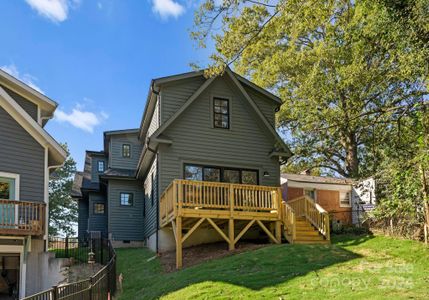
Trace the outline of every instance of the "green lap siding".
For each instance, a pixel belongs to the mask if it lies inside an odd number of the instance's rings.
[[[109,180],[108,185],[109,216],[108,225],[109,233],[113,240],[127,240],[140,241],[144,239],[143,230],[143,202],[144,196],[141,182],[137,180]],[[124,206],[120,204],[120,194],[121,192],[133,194],[133,206]]]

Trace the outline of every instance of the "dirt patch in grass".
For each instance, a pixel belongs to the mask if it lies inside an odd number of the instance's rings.
[[[199,264],[203,262],[224,257],[235,254],[241,253],[246,251],[253,250],[261,248],[271,244],[262,244],[247,242],[241,242],[236,245],[236,249],[232,251],[228,251],[228,245],[225,243],[217,243],[207,244],[195,246],[183,249],[183,266],[184,268]],[[171,272],[176,271],[176,254],[175,250],[162,253],[160,259],[162,265],[165,272]]]

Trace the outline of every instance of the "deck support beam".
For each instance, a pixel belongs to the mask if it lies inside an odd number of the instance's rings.
[[[260,220],[256,220],[256,221],[263,230],[274,243],[279,244],[280,244],[281,241],[277,240],[273,235]]]
[[[191,234],[207,219],[205,218],[201,218],[188,232],[184,235],[182,239],[182,243],[184,243],[187,238],[190,237]]]
[[[230,217],[228,226],[229,240],[229,251],[231,251],[235,249],[234,231],[234,219]]]
[[[176,268],[178,269],[182,268],[182,217],[180,216],[179,215],[176,219],[176,236],[175,234],[176,240]]]
[[[212,226],[221,236],[228,244],[230,242],[228,237],[225,234],[216,224],[211,218],[207,218],[207,220]]]

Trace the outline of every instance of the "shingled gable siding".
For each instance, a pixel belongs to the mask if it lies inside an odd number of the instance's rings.
[[[174,141],[172,145],[163,147],[159,154],[160,194],[174,178],[183,178],[183,163],[189,162],[213,165],[257,169],[259,170],[260,185],[279,186],[280,171],[278,159],[268,156],[275,143],[275,139],[258,119],[256,114],[238,90],[229,79],[223,77],[215,80],[175,122],[166,130],[165,135]],[[215,96],[230,98],[231,130],[213,128],[211,99]],[[173,97],[167,100],[162,97],[161,102],[174,101]],[[167,86],[162,92],[163,96],[169,93]],[[269,177],[262,176],[264,171],[270,173]]]
[[[112,135],[110,141],[109,164],[111,168],[130,169],[136,169],[140,154],[142,150],[142,146],[141,142],[137,138],[137,133],[135,134]],[[131,157],[127,158],[122,157],[122,144],[131,144]]]
[[[92,193],[89,193],[89,227],[89,231],[101,231],[103,235],[103,236],[107,237],[107,225],[108,207],[105,195],[98,193],[90,192]],[[105,205],[105,213],[104,215],[94,214],[94,204],[97,203],[104,203]]]
[[[20,174],[20,200],[44,202],[44,148],[23,128],[2,108],[0,107],[0,160],[0,171],[5,172]]]
[[[108,228],[113,240],[120,241],[126,240],[135,241],[142,241],[144,237],[143,234],[143,199],[144,197],[141,182],[136,180],[109,180],[108,185],[108,202],[109,209]],[[120,192],[133,193],[133,206],[126,206],[120,205]]]
[[[166,85],[161,88],[161,123],[163,123],[169,119],[194,93],[206,80],[203,76],[202,76],[176,81]]]
[[[144,203],[145,207],[144,228],[144,235],[146,238],[156,232],[157,222],[158,196],[158,187],[157,164],[157,159],[155,159],[152,164],[149,171],[147,176],[144,182]],[[154,177],[154,186],[152,186],[152,174]],[[154,196],[153,203],[151,197],[153,193]],[[152,188],[154,192],[152,193]]]
[[[23,109],[36,121],[37,121],[38,113],[37,111],[38,109],[37,105],[32,102],[25,99],[25,98],[9,89],[3,86],[1,86]]]

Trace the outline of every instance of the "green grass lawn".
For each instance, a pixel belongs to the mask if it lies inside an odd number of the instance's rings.
[[[396,239],[378,236],[334,236],[332,245],[274,245],[212,261],[207,262],[172,273],[164,273],[158,259],[147,260],[155,255],[147,249],[118,249],[118,270],[124,275],[123,291],[119,299],[242,299],[375,299],[429,299],[429,250],[424,245],[414,241]]]

